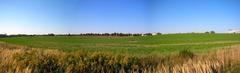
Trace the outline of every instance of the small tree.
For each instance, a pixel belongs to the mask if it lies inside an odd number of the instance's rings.
[[[211,34],[215,34],[215,31],[210,31]]]
[[[49,33],[48,36],[55,36],[55,34],[51,33]]]
[[[207,34],[211,33],[207,31],[208,32],[204,32]]]
[[[152,36],[152,33],[146,33],[143,35],[148,36]]]
[[[163,34],[159,32],[157,33],[156,34],[156,35],[160,35]]]
[[[0,34],[0,38],[3,37],[7,37],[7,34]]]

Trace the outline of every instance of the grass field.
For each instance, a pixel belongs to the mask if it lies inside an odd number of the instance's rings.
[[[162,54],[166,54],[178,52],[182,50],[188,49],[195,53],[204,53],[208,51],[227,46],[235,45],[236,44],[240,44],[240,35],[238,34],[164,34],[166,35],[148,36],[120,37],[98,36],[45,36],[24,37],[20,37],[0,38],[0,41],[12,44],[22,45],[35,48],[53,49],[57,49],[67,51],[85,50],[86,51],[108,51],[113,52],[117,54],[121,54],[125,53],[135,55],[141,55]]]
[[[92,36],[42,36],[14,37],[0,38],[0,73],[239,73],[240,67],[240,35],[238,34],[164,34],[166,35],[148,36],[122,37]]]

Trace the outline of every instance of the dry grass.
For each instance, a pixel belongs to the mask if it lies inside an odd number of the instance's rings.
[[[235,46],[224,49],[204,55],[196,55],[188,51],[181,52],[177,54],[169,56],[158,56],[136,57],[125,54],[126,55],[116,55],[109,52],[89,52],[83,51],[69,52],[65,52],[57,50],[44,50],[40,49],[30,48],[19,46],[12,46],[0,44],[0,73],[74,73],[72,72],[79,73],[135,73],[192,73],[214,73],[231,72],[235,72],[240,67],[238,67],[240,59],[240,46]]]

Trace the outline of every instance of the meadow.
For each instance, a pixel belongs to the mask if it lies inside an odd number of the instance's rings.
[[[12,37],[0,38],[0,73],[239,73],[240,67],[240,35],[238,34],[163,34],[165,35],[147,36],[131,36],[127,37],[111,36],[39,36],[17,37]]]
[[[135,55],[139,55],[160,54],[165,54],[174,53],[178,52],[182,50],[190,50],[195,53],[205,53],[212,50],[219,48],[236,44],[240,44],[240,35],[238,34],[164,34],[166,35],[146,36],[130,36],[126,37],[112,36],[44,36],[22,37],[16,37],[4,38],[0,38],[0,41],[11,44],[21,45],[30,47],[35,48],[52,49],[56,49],[66,51],[74,51],[78,50],[91,51],[96,51],[113,52],[116,54],[121,54],[125,53]]]

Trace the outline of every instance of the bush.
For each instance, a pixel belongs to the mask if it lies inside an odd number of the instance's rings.
[[[105,52],[89,52],[83,51],[69,52],[65,52],[57,50],[53,50],[45,49],[46,50],[38,49],[33,49],[29,48],[31,49],[0,49],[0,73],[171,73],[175,72],[184,73],[200,73],[204,72],[211,73],[221,73],[223,65],[225,63],[221,63],[221,61],[225,61],[225,60],[229,58],[227,57],[223,59],[219,59],[220,61],[212,60],[206,57],[203,57],[204,59],[199,58],[193,53],[189,50],[184,50],[180,51],[178,55],[173,57],[172,55],[166,56],[155,56],[135,57],[130,55],[124,54],[119,55],[111,53]],[[234,70],[238,70],[240,68],[238,67],[234,67]],[[230,69],[228,70],[225,71],[231,71],[236,72]],[[223,56],[221,55],[214,55],[214,57],[217,56]],[[229,65],[224,65],[224,66],[228,66]],[[187,60],[192,59],[189,61]],[[236,52],[239,53],[239,51]],[[238,59],[240,58],[235,58]],[[178,61],[183,61],[181,62]]]
[[[215,34],[215,31],[210,31],[211,34]]]
[[[179,56],[180,58],[189,59],[193,59],[195,55],[194,53],[189,50],[183,50],[179,52]]]

